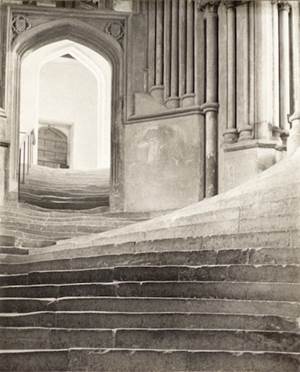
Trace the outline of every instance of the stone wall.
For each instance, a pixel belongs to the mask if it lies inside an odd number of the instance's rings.
[[[194,203],[203,198],[204,180],[203,164],[204,152],[204,142],[203,119],[200,115],[195,114],[174,118],[168,118],[144,122],[126,126],[125,137],[125,210],[135,211],[169,209],[178,208],[188,204]]]

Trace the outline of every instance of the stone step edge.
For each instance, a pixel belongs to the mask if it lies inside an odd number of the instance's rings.
[[[28,301],[36,301],[53,303],[55,302],[71,300],[106,300],[125,301],[129,300],[140,301],[177,301],[183,302],[187,301],[206,302],[232,302],[247,303],[245,302],[254,303],[262,303],[271,304],[282,303],[299,305],[300,307],[300,302],[294,301],[263,300],[231,299],[226,299],[208,298],[208,299],[189,297],[173,297],[154,297],[148,296],[144,297],[142,296],[138,297],[130,296],[127,297],[121,296],[116,297],[112,296],[66,296],[64,297],[26,297],[0,297],[0,301],[17,301],[21,300]]]
[[[178,349],[157,349],[149,348],[151,349],[135,348],[137,349],[129,348],[79,348],[46,349],[16,349],[4,350],[0,349],[0,354],[15,354],[38,353],[46,353],[44,352],[53,353],[59,352],[84,351],[94,351],[99,352],[103,354],[110,351],[117,351],[140,352],[149,352],[153,351],[159,353],[185,352],[190,353],[205,353],[209,354],[220,353],[224,353],[239,356],[242,354],[248,354],[259,355],[263,354],[274,355],[291,355],[300,356],[300,352],[294,352],[272,351],[245,351],[241,350],[237,351],[223,350],[200,350]]]
[[[29,271],[25,273],[8,273],[0,274],[0,279],[8,278],[27,278],[33,275],[44,274],[51,274],[49,275],[66,273],[67,274],[76,273],[81,274],[79,273],[107,272],[111,271],[113,275],[113,271],[129,269],[127,270],[133,270],[138,268],[148,270],[155,269],[196,269],[194,270],[203,269],[224,269],[224,270],[232,268],[253,269],[265,268],[276,269],[290,269],[294,268],[300,270],[300,264],[248,264],[232,264],[198,265],[144,265],[134,265],[101,267],[95,267],[80,269],[81,268],[76,269],[74,268],[63,270],[35,270]],[[278,283],[275,281],[258,281],[261,283]],[[111,283],[116,282],[112,276],[112,281],[108,281],[107,283]],[[79,282],[76,284],[85,283],[95,283],[93,282],[88,282]],[[60,283],[55,284],[68,284],[67,280],[66,282]],[[300,282],[291,282],[295,284],[300,283]],[[256,281],[249,281],[249,283],[253,283]],[[280,283],[289,283],[287,282],[277,282]],[[37,283],[40,284],[46,284],[48,283]],[[223,281],[229,281],[224,279]],[[116,280],[122,282],[124,281]],[[243,276],[243,273],[240,274]],[[48,284],[52,284],[51,282]]]
[[[194,265],[190,264],[158,265],[149,265],[143,264],[129,265],[119,266],[121,265],[112,266],[84,268],[82,269],[70,269],[62,270],[64,269],[54,270],[36,270],[30,271],[26,273],[14,274],[0,274],[0,278],[3,277],[10,277],[27,276],[31,274],[46,273],[65,273],[76,272],[81,273],[83,272],[110,271],[121,269],[133,269],[140,268],[149,270],[154,268],[155,269],[181,268],[184,269],[189,268],[193,269],[208,268],[227,268],[231,267],[254,268],[264,268],[268,267],[275,268],[290,268],[294,267],[296,268],[300,268],[300,264],[275,264],[271,263],[261,264],[248,264],[212,264]]]
[[[61,283],[57,284],[53,283],[45,284],[11,285],[7,285],[1,286],[0,284],[0,289],[5,288],[16,288],[49,287],[74,286],[102,285],[103,286],[117,286],[120,284],[124,285],[125,284],[170,284],[176,283],[179,284],[199,284],[199,285],[203,284],[207,285],[208,284],[231,284],[236,286],[240,284],[245,285],[249,284],[253,285],[257,284],[264,285],[275,285],[284,286],[288,285],[297,287],[298,285],[300,290],[300,283],[282,282],[265,282],[233,281],[199,281],[195,280],[190,281],[186,280],[180,281],[182,280],[170,280],[164,281],[148,280],[143,281],[122,281],[102,282],[70,283]]]
[[[291,335],[300,336],[300,331],[269,330],[259,329],[246,329],[234,328],[230,329],[226,328],[164,328],[158,328],[148,327],[142,328],[138,327],[132,328],[125,327],[113,328],[76,328],[56,327],[34,326],[0,326],[0,330],[33,331],[37,330],[54,331],[64,331],[68,332],[77,331],[84,331],[107,332],[111,332],[114,336],[119,332],[134,332],[138,331],[143,332],[167,332],[202,333],[208,333],[210,332],[221,333],[248,334],[270,334],[287,335]]]
[[[0,317],[11,317],[9,318],[18,317],[24,317],[28,316],[52,314],[53,315],[59,314],[72,315],[80,315],[84,314],[87,315],[91,314],[98,315],[110,315],[108,314],[117,315],[188,315],[187,316],[199,315],[228,316],[257,317],[261,318],[266,317],[275,317],[289,319],[294,320],[294,317],[282,316],[271,314],[264,314],[238,313],[232,312],[228,313],[224,312],[215,312],[201,311],[197,312],[193,311],[187,312],[189,311],[136,311],[138,312],[130,311],[120,311],[82,310],[43,310],[39,311],[36,311],[20,313],[12,312],[0,312]]]
[[[45,262],[63,260],[70,261],[73,259],[97,258],[111,256],[117,256],[147,254],[186,253],[209,253],[213,252],[217,254],[221,252],[236,251],[247,252],[249,257],[251,253],[269,249],[281,251],[288,249],[292,250],[296,252],[300,252],[300,247],[279,247],[265,246],[233,248],[210,248],[202,247],[200,242],[197,250],[193,247],[172,250],[170,247],[162,250],[160,245],[157,249],[146,247],[138,247],[139,243],[128,242],[115,245],[114,244],[100,245],[94,245],[93,240],[85,246],[79,246],[70,244],[69,239],[65,239],[57,242],[56,245],[48,248],[34,248],[34,251],[30,250],[29,255],[21,257],[2,257],[0,260],[0,264],[16,265],[40,263]],[[91,234],[78,237],[79,238],[90,237],[95,234]],[[148,243],[152,246],[155,241],[151,241],[147,242],[141,242],[147,244]],[[184,240],[182,243],[184,248]],[[67,242],[68,246],[64,246]]]

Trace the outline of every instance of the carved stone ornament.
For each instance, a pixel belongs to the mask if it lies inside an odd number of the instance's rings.
[[[279,2],[278,0],[278,6],[280,11],[285,11],[289,12],[291,7],[291,6],[288,1],[284,1],[280,0]]]
[[[107,33],[119,41],[124,37],[124,26],[121,22],[115,21],[108,23],[105,29],[106,33]]]
[[[221,1],[222,0],[198,0],[197,5],[198,5],[198,9],[203,11],[204,10],[213,11],[211,12],[216,12]]]
[[[31,25],[28,19],[23,15],[17,15],[12,18],[12,29],[14,36],[18,35],[26,31],[31,28]]]

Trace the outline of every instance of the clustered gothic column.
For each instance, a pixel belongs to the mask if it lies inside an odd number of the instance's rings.
[[[195,70],[196,38],[195,31],[197,27],[195,20],[195,0],[154,0],[148,2],[148,90],[155,99],[169,108],[173,109],[195,105],[195,93],[196,81]]]
[[[217,12],[218,8],[218,1],[208,1],[200,4],[205,15],[206,39],[206,102],[202,105],[202,109],[205,116],[205,167],[205,196],[210,197],[217,194],[218,188],[218,127],[218,45],[218,16]]]

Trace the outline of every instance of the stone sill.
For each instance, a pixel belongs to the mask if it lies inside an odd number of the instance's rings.
[[[254,139],[256,140],[250,139],[252,140],[245,140],[230,144],[226,143],[223,144],[224,153],[225,152],[229,152],[243,150],[254,148],[267,148],[277,150],[279,150],[280,145],[277,140],[266,140],[264,139],[260,140]],[[283,150],[281,149],[280,149],[281,152]]]
[[[197,114],[199,115],[203,115],[203,112],[199,106],[192,106],[188,108],[187,107],[183,108],[178,108],[166,111],[148,114],[142,115],[133,115],[129,117],[125,123],[125,125],[129,125],[147,121],[152,120],[157,120],[167,118],[171,118]]]

